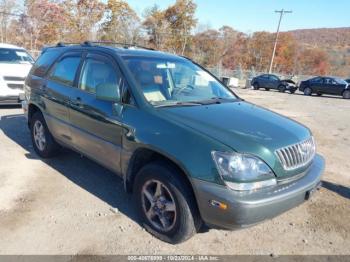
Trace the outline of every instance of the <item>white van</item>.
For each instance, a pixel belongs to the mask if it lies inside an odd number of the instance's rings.
[[[0,104],[16,104],[21,102],[24,98],[24,81],[32,66],[34,60],[28,52],[23,48],[13,45],[0,43]]]

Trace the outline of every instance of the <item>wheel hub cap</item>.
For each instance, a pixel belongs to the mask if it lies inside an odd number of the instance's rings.
[[[142,189],[142,207],[148,221],[157,229],[165,232],[171,230],[174,226],[177,218],[176,207],[175,201],[173,196],[168,188],[161,182],[157,180],[150,180],[145,183]]]
[[[45,149],[46,143],[45,133],[43,124],[38,120],[37,120],[34,125],[33,132],[34,141],[37,147],[40,151],[43,151]]]

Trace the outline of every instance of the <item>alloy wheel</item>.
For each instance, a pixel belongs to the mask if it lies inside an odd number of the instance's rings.
[[[33,131],[33,135],[35,143],[35,144],[40,151],[44,151],[46,146],[45,130],[43,124],[40,122],[42,121],[37,120],[34,124]]]
[[[173,196],[167,186],[158,180],[149,180],[143,185],[141,194],[143,211],[146,217],[151,224],[157,229],[166,232],[170,231],[174,226],[176,222],[177,217],[176,204]]]

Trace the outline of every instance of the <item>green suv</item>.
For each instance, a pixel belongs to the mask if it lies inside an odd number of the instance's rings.
[[[42,158],[54,157],[62,147],[70,148],[112,170],[123,179],[126,190],[133,194],[135,203],[142,225],[155,236],[170,243],[177,243],[187,240],[197,232],[203,224],[217,228],[232,229],[245,227],[273,217],[306,201],[319,185],[324,168],[324,159],[316,154],[314,139],[309,129],[294,121],[245,101],[236,95],[205,69],[187,58],[157,51],[130,46],[112,46],[89,42],[78,45],[66,45],[62,44],[44,49],[28,76],[25,85],[25,100],[22,105],[27,117],[35,152]]]

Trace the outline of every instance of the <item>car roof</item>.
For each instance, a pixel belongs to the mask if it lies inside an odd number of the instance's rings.
[[[157,58],[173,60],[182,60],[186,58],[177,55],[164,52],[145,48],[139,47],[132,47],[134,46],[126,47],[118,47],[107,45],[100,44],[96,45],[92,44],[78,44],[70,45],[58,44],[57,46],[47,47],[46,46],[43,50],[44,53],[47,50],[61,50],[64,52],[71,50],[83,49],[90,50],[100,50],[109,51],[123,57],[138,57]]]
[[[23,49],[25,48],[21,47],[15,45],[3,43],[0,43],[0,48],[15,49],[22,49],[25,50]]]

